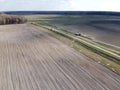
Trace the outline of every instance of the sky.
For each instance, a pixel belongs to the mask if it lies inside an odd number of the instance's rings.
[[[0,11],[116,11],[120,12],[120,0],[0,0]]]

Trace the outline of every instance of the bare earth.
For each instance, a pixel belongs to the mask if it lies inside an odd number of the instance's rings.
[[[79,53],[73,49],[50,36],[44,32],[37,29],[29,25],[25,24],[20,24],[22,25],[8,25],[0,26],[0,90],[120,90],[120,76],[116,74],[95,62],[89,58]]]

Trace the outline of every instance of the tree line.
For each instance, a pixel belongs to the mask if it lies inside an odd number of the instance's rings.
[[[27,22],[27,19],[25,17],[17,15],[11,15],[0,13],[0,25],[11,24],[19,24]]]

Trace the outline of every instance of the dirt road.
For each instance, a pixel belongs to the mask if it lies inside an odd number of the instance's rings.
[[[0,26],[0,90],[120,90],[120,76],[117,75],[111,71],[102,66],[85,56],[79,53],[73,49],[62,43],[54,38],[39,30],[29,25],[25,24],[20,24],[22,25],[8,25]]]

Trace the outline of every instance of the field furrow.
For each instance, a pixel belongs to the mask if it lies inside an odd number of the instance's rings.
[[[0,26],[0,82],[0,90],[120,90],[120,76],[111,71],[110,70],[95,62],[93,60],[78,52],[56,39],[48,35],[47,33],[37,29],[32,26],[28,24],[22,24],[18,25],[8,25]]]

